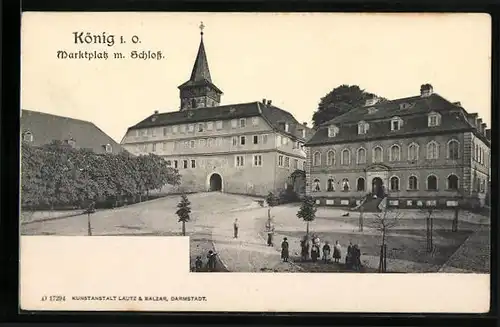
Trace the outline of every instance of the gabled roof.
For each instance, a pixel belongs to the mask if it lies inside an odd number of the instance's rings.
[[[467,119],[465,110],[434,93],[427,97],[415,96],[393,100],[369,106],[358,107],[321,125],[306,145],[337,144],[387,138],[398,138],[415,136],[424,133],[440,133],[458,131],[476,130]],[[442,116],[440,126],[428,127],[427,113],[436,112]],[[391,132],[390,123],[392,117],[400,117],[404,123],[400,130]],[[359,135],[357,123],[361,121],[369,123],[368,133]],[[339,133],[334,137],[328,137],[328,128],[331,124],[339,127]]]
[[[129,130],[154,127],[160,127],[172,125],[185,124],[210,121],[225,120],[261,116],[270,124],[273,129],[278,130],[293,137],[303,139],[299,129],[302,128],[306,129],[306,140],[311,130],[298,122],[291,113],[282,109],[269,105],[258,102],[251,102],[249,103],[243,103],[212,107],[200,108],[193,110],[178,111],[172,112],[154,114],[135,125],[129,128]],[[282,123],[289,123],[289,130],[287,133],[283,128]]]
[[[105,145],[110,143],[114,154],[125,150],[109,136],[94,124],[87,121],[28,110],[22,110],[21,115],[21,135],[28,131],[33,134],[33,146],[39,146],[48,144],[55,140],[66,141],[72,138],[75,142],[75,148],[81,148],[91,149],[96,153],[105,153]]]

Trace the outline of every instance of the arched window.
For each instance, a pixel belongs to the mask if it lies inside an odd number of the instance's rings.
[[[327,164],[328,166],[332,166],[335,165],[335,152],[333,150],[329,150],[331,151],[328,151],[327,156]]]
[[[418,160],[418,156],[419,148],[418,144],[414,143],[413,143],[409,145],[408,150],[408,160],[411,161],[416,161]]]
[[[434,175],[429,175],[427,178],[427,190],[431,190],[433,191],[437,190],[437,177]]]
[[[327,192],[331,192],[335,191],[334,182],[334,180],[331,176],[327,181]]]
[[[418,190],[418,181],[416,176],[410,176],[408,182],[408,186],[409,190]]]
[[[379,163],[383,162],[383,151],[381,147],[379,146],[378,146],[373,149],[373,162],[375,163]]]
[[[25,131],[27,132],[24,132],[23,136],[23,140],[26,142],[33,142],[33,134],[29,131]]]
[[[318,179],[314,179],[313,186],[313,192],[319,192],[320,190],[320,180]]]
[[[390,149],[390,161],[400,161],[400,149],[399,145],[392,145]]]
[[[448,176],[447,181],[447,188],[450,190],[458,190],[459,184],[458,186],[459,182],[457,175],[452,174]]]
[[[359,148],[357,151],[357,164],[365,164],[366,162],[366,150],[363,148]]]
[[[341,161],[342,165],[349,165],[350,163],[350,151],[348,149],[344,149],[342,152],[342,156]]]
[[[192,108],[196,108],[197,107],[197,103],[195,99],[192,99],[191,102],[191,106]]]
[[[399,178],[396,176],[392,176],[390,180],[390,190],[393,191],[399,191]]]
[[[361,178],[358,178],[357,183],[357,191],[365,191],[365,179],[363,177],[359,177]]]
[[[438,159],[439,155],[439,149],[438,144],[434,141],[432,141],[427,144],[427,159]]]
[[[349,180],[346,178],[345,177],[342,181],[342,189],[345,193],[346,192],[350,190]]]
[[[313,158],[313,165],[316,166],[320,166],[321,162],[321,153],[319,152],[315,152]]]
[[[448,159],[456,160],[459,159],[459,142],[456,140],[450,140],[448,143],[448,150],[447,148]]]

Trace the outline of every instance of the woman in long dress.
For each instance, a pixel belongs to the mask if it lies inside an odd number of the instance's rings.
[[[285,237],[281,245],[281,257],[284,262],[288,262],[289,254],[289,245],[287,241],[287,238]]]
[[[334,258],[334,262],[339,263],[339,262],[341,258],[341,246],[337,240],[336,243],[334,247],[333,258]]]
[[[329,243],[330,242],[325,242],[325,246],[324,244],[322,251],[323,249],[323,259],[324,263],[328,263],[330,256],[331,249]]]

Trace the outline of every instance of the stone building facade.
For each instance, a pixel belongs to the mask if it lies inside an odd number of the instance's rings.
[[[222,91],[212,82],[205,50],[202,33],[201,41],[190,79],[180,86],[180,111],[161,113],[157,112],[137,124],[129,128],[122,142],[123,147],[133,154],[141,154],[154,153],[164,157],[169,165],[179,170],[182,177],[182,187],[187,191],[217,191],[264,196],[270,191],[279,192],[285,189],[290,175],[295,169],[303,169],[306,158],[304,144],[311,131],[305,124],[301,124],[288,112],[272,105],[272,101],[264,99],[260,101],[227,105],[220,105]]]
[[[364,107],[356,108],[320,126],[314,135],[306,144],[308,152],[306,169],[307,193],[316,198],[318,204],[327,205],[353,206],[360,203],[365,196],[381,199],[387,197],[388,206],[416,208],[430,206],[447,207],[456,206],[461,203],[472,206],[484,206],[490,175],[490,144],[491,132],[477,115],[467,113],[458,102],[452,103],[432,91],[432,85],[426,84],[421,87],[420,95],[380,103],[375,99],[369,99]]]

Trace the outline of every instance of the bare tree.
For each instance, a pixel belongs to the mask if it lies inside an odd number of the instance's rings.
[[[381,233],[382,239],[380,250],[379,272],[383,273],[387,271],[387,236],[390,231],[399,224],[401,213],[396,211],[386,209],[381,212],[375,214],[375,218],[371,224],[373,228]]]
[[[430,206],[426,207],[421,210],[426,214],[426,248],[428,253],[431,253],[433,250],[433,215],[436,207]]]

